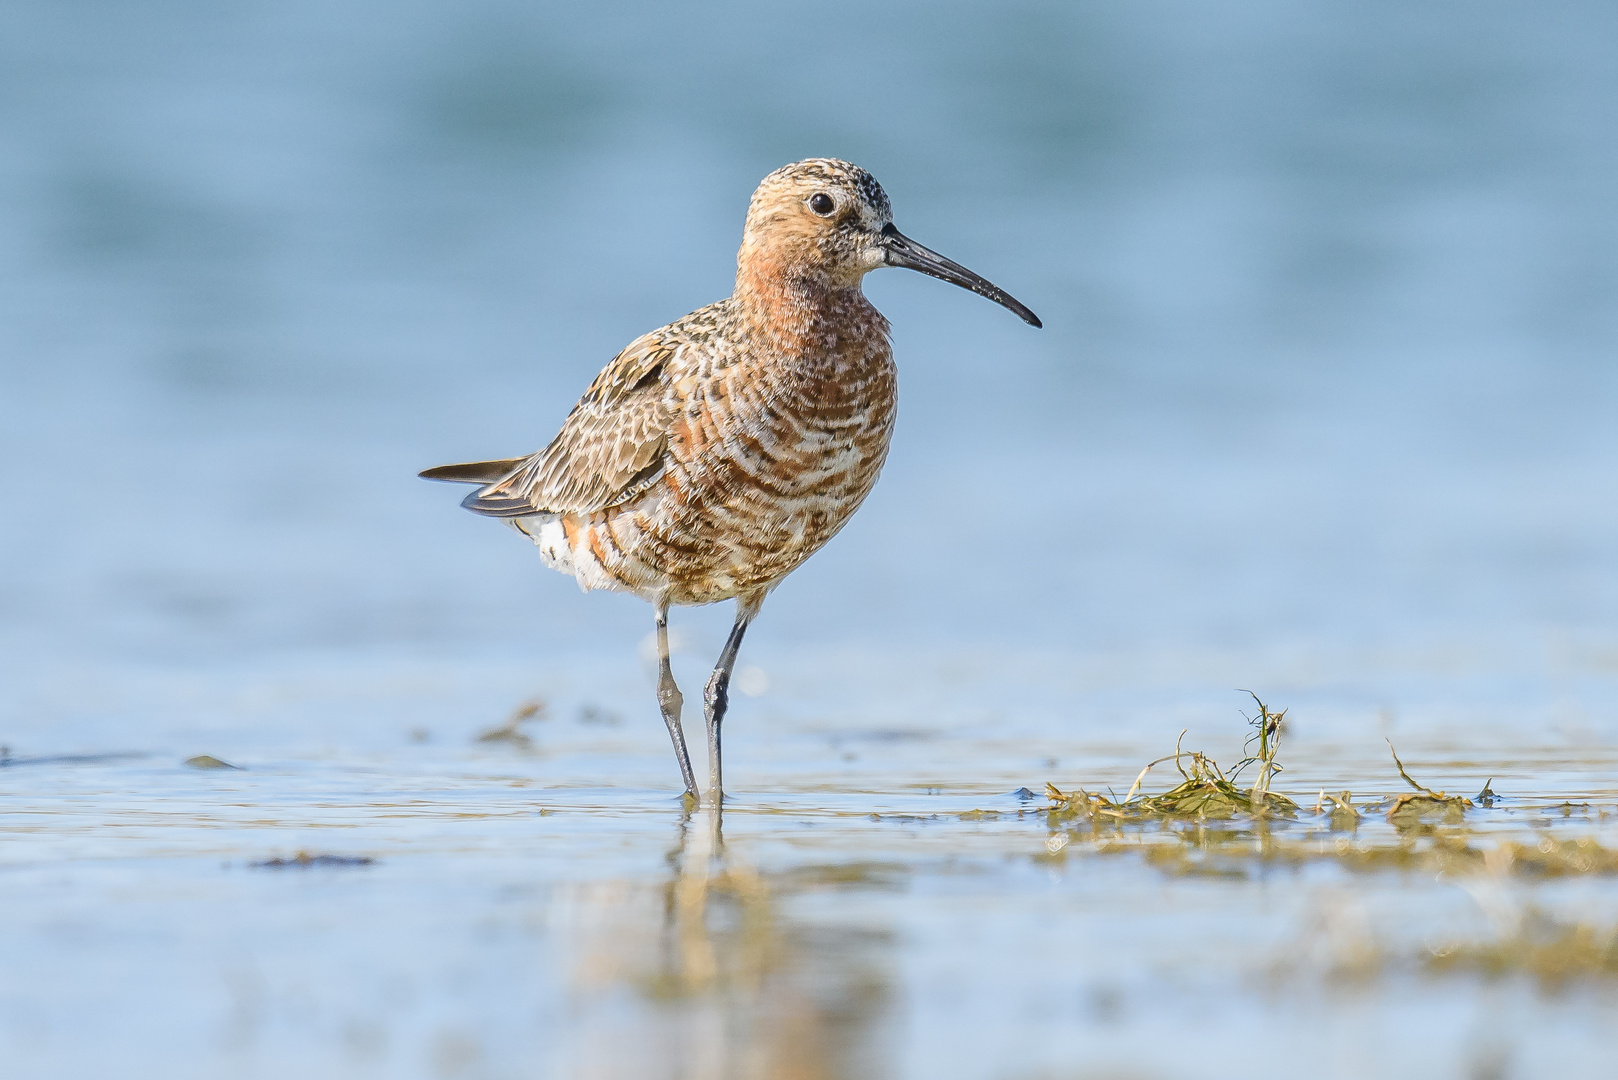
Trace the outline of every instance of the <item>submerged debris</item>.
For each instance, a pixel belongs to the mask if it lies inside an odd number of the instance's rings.
[[[354,856],[327,854],[313,854],[306,852],[300,852],[289,858],[278,857],[249,863],[250,868],[261,869],[345,868],[373,865],[376,860],[367,856]]]
[[[1521,914],[1509,931],[1488,941],[1447,943],[1430,950],[1423,966],[1430,973],[1468,972],[1496,979],[1522,975],[1535,979],[1544,989],[1559,989],[1575,981],[1618,978],[1618,925],[1601,927],[1585,922],[1568,922],[1531,908]]]
[[[1344,835],[1294,838],[1271,831],[1261,821],[1257,827],[1229,829],[1206,828],[1177,830],[1148,835],[1098,837],[1089,850],[1098,855],[1135,854],[1160,871],[1177,876],[1248,877],[1279,868],[1294,869],[1327,863],[1351,874],[1414,873],[1463,877],[1548,879],[1587,875],[1618,875],[1618,850],[1606,847],[1589,837],[1563,841],[1542,838],[1537,844],[1504,840],[1492,845],[1480,844],[1467,834],[1412,837],[1402,834],[1386,842],[1363,842]],[[1046,840],[1046,852],[1053,855],[1067,847],[1072,835],[1060,831]]]
[[[596,725],[614,727],[621,726],[623,719],[621,715],[614,711],[592,704],[585,704],[580,709],[578,716],[578,723],[585,725]]]
[[[140,751],[70,754],[58,754],[27,756],[13,756],[9,746],[0,746],[0,768],[34,765],[83,764],[99,764],[135,760],[152,756],[148,753]]]
[[[1526,978],[1535,981],[1543,991],[1557,992],[1573,984],[1618,979],[1618,925],[1603,925],[1581,920],[1569,920],[1530,905],[1497,910],[1494,934],[1479,938],[1450,940],[1424,947],[1392,944],[1364,904],[1344,895],[1329,898],[1300,929],[1301,933],[1278,950],[1266,969],[1271,978],[1291,979],[1321,976],[1334,985],[1363,983],[1375,977],[1411,973],[1436,977],[1468,975],[1495,980]]]
[[[182,764],[191,768],[209,770],[237,770],[241,768],[211,755],[197,755],[185,760]]]
[[[1535,877],[1559,877],[1589,874],[1618,874],[1618,850],[1605,847],[1591,836],[1568,840],[1558,840],[1544,835],[1537,843],[1503,841],[1483,856],[1484,866],[1489,872],[1500,875],[1512,874]]]
[[[499,726],[480,733],[474,741],[482,743],[493,743],[504,742],[521,749],[532,749],[533,739],[521,729],[522,724],[532,720],[545,718],[546,701],[536,698],[521,705]]]

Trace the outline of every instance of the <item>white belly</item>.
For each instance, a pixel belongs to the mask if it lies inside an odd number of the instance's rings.
[[[533,541],[545,565],[560,572],[573,576],[583,591],[598,589],[626,591],[626,586],[607,572],[587,543],[570,544],[560,514],[538,514],[523,517],[506,519],[515,529]],[[575,539],[582,539],[590,526],[582,525],[575,533]]]

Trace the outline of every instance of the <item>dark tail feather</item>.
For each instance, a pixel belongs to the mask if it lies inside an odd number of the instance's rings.
[[[500,492],[491,492],[481,489],[470,493],[461,503],[463,508],[482,515],[499,518],[508,518],[528,516],[540,511],[536,508],[528,497]]]
[[[525,462],[526,457],[502,460],[444,465],[427,469],[418,474],[420,478],[437,481],[468,483],[483,485],[495,483],[505,478]]]

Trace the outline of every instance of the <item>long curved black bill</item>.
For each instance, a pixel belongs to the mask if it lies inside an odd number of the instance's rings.
[[[1042,327],[1042,323],[1032,311],[1005,292],[982,277],[957,263],[915,242],[902,234],[891,223],[883,227],[881,234],[886,265],[913,269],[970,290],[1005,307],[1036,328]]]

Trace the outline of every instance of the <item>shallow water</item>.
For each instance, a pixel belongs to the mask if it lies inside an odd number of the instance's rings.
[[[1465,829],[1474,846],[1618,838],[1618,545],[1614,285],[1611,9],[1605,6],[1197,5],[1065,5],[573,10],[499,3],[70,6],[21,2],[0,12],[0,617],[0,1050],[28,1076],[836,1076],[1131,1077],[1214,1071],[1509,1077],[1589,1071],[1615,1048],[1612,976],[1565,985],[1428,970],[1428,947],[1496,940],[1531,908],[1600,928],[1618,923],[1611,876],[1459,872],[1420,853]],[[747,642],[728,737],[725,821],[681,813],[646,663],[647,610],[628,598],[582,594],[416,469],[540,446],[597,367],[633,336],[726,293],[747,193],[784,160],[825,152],[860,160],[886,184],[904,230],[995,280],[1042,315],[1045,331],[920,275],[874,274],[868,292],[893,321],[903,389],[900,431],[882,483],[850,527],[775,593]],[[1423,784],[1504,799],[1418,837],[1411,867],[1362,874],[1322,818],[1190,837],[1149,827],[1098,840],[1047,820],[1043,785],[1122,792],[1178,737],[1228,763],[1242,756],[1244,687],[1290,712],[1279,787],[1310,807],[1323,787],[1367,802],[1402,791],[1385,739]],[[678,675],[693,702],[730,614],[677,611]],[[477,741],[533,699],[546,703],[521,740]],[[1381,851],[1402,835],[1369,810],[1350,842]],[[255,867],[301,852],[373,859],[357,866]],[[240,769],[184,767],[206,753]]]
[[[1579,1069],[1609,1052],[1616,997],[1608,979],[1545,989],[1523,972],[1498,980],[1422,974],[1419,961],[1435,945],[1494,939],[1498,912],[1538,906],[1569,920],[1610,921],[1618,876],[1435,875],[1425,866],[1355,873],[1331,853],[1398,847],[1396,830],[1371,811],[1353,833],[1331,833],[1314,814],[1259,832],[1320,851],[1319,859],[1269,859],[1252,825],[1208,823],[1229,840],[1178,839],[1151,826],[1103,844],[1047,820],[1045,800],[1012,788],[1050,778],[1123,792],[1137,772],[1120,741],[1010,739],[992,722],[961,720],[942,730],[876,728],[823,718],[782,718],[767,738],[736,722],[734,795],[722,818],[684,812],[667,791],[667,752],[650,724],[607,728],[558,716],[526,723],[530,748],[379,723],[363,747],[317,749],[300,737],[234,759],[240,769],[187,770],[172,752],[101,762],[18,761],[6,767],[3,1035],[20,1075],[266,1075],[294,1068],[312,1075],[505,1076],[1175,1075],[1195,1059],[1239,1060],[1263,1043],[1259,1076],[1308,1068],[1333,1076],[1390,1068],[1461,1077]],[[1437,830],[1487,850],[1505,839],[1592,839],[1618,849],[1618,750],[1550,747],[1451,757],[1441,735],[1409,738],[1401,756],[1422,783],[1472,793],[1490,778],[1502,801]],[[1369,741],[1310,738],[1302,729],[1291,744],[1283,790],[1351,787],[1362,804],[1404,787]],[[368,857],[368,866],[264,867],[301,852]],[[1222,855],[1220,867],[1139,857],[1164,845]],[[1394,955],[1368,971],[1348,966],[1373,945]],[[1236,724],[1216,751],[1239,752]],[[1075,762],[1028,762],[1029,749]]]

